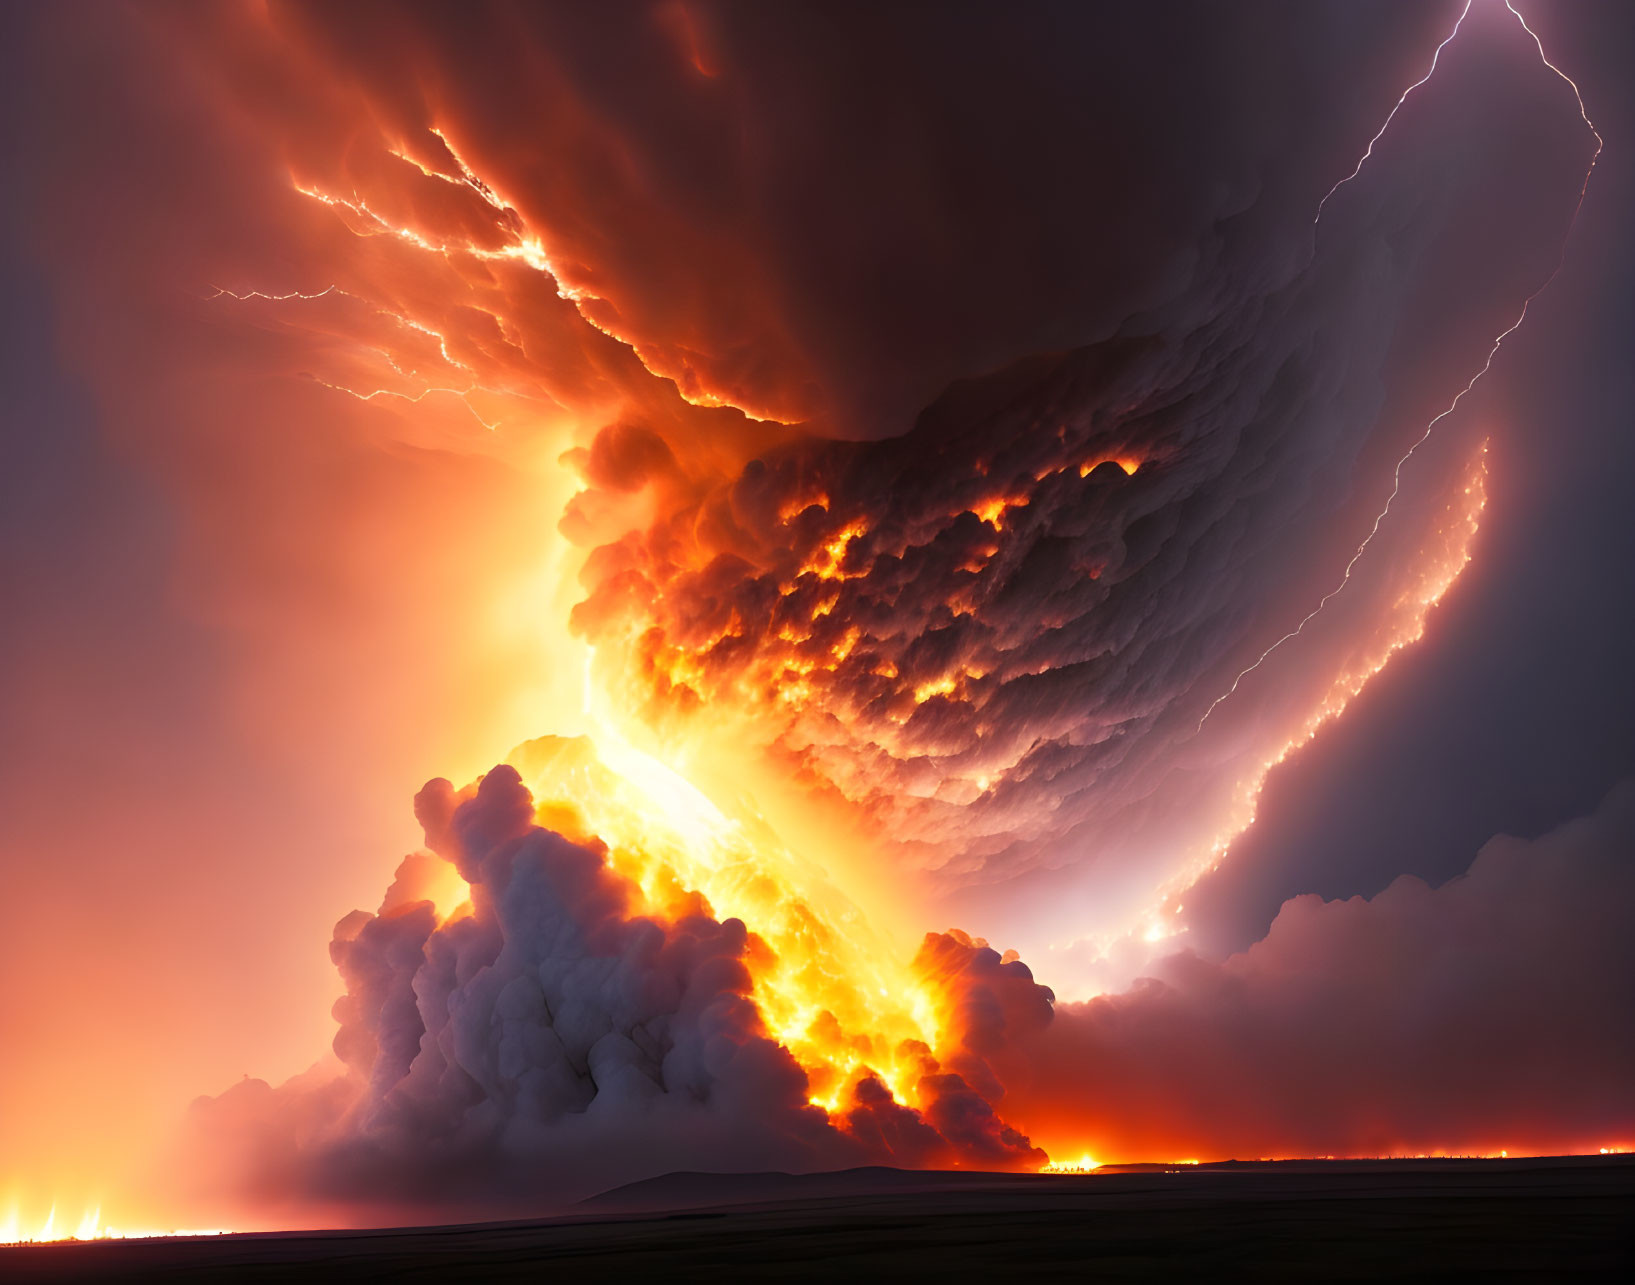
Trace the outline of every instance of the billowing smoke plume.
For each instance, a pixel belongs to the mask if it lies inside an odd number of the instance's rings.
[[[1372,900],[1290,900],[1264,940],[1219,965],[1178,953],[1126,993],[1060,1005],[1021,962],[957,931],[927,935],[914,970],[944,1018],[940,1048],[919,1047],[913,1109],[865,1070],[833,1111],[811,1101],[808,1076],[761,1020],[753,968],[767,948],[739,919],[717,920],[699,897],[680,918],[643,913],[644,893],[609,865],[605,848],[544,829],[515,769],[500,767],[460,795],[440,780],[422,790],[416,809],[437,852],[408,857],[377,914],[353,913],[338,924],[332,951],[348,989],[337,1006],[339,1071],[316,1070],[277,1089],[252,1080],[195,1107],[189,1168],[233,1202],[253,1194],[263,1208],[358,1219],[380,1209],[419,1215],[542,1210],[614,1184],[675,1169],[800,1171],[870,1162],[919,1167],[1037,1168],[1046,1157],[1017,1126],[1066,1156],[1162,1160],[1280,1155],[1477,1154],[1619,1144],[1635,1132],[1635,1043],[1625,1018],[1635,998],[1635,956],[1622,916],[1635,899],[1635,781],[1617,788],[1596,813],[1534,841],[1494,838],[1464,875],[1436,890],[1405,876]],[[470,883],[470,904],[444,920],[416,887],[446,857]]]
[[[980,1038],[957,1042],[946,1066],[925,1043],[878,1052],[913,1067],[901,1093],[920,1105],[906,1107],[865,1063],[828,1110],[812,1101],[813,1083],[787,1047],[769,1034],[757,996],[756,971],[767,969],[772,948],[737,918],[719,919],[699,894],[676,888],[664,908],[610,863],[606,846],[594,839],[575,840],[537,824],[534,800],[514,767],[501,766],[458,795],[445,780],[432,781],[415,799],[430,850],[405,859],[377,914],[355,912],[339,922],[330,951],[348,990],[335,1007],[337,1075],[315,1072],[275,1090],[253,1080],[195,1108],[203,1175],[235,1194],[317,1208],[537,1209],[630,1179],[678,1169],[817,1169],[876,1162],[916,1167],[1036,1168],[1046,1156],[1000,1118],[992,1105],[1004,1094]],[[424,894],[442,880],[446,860],[469,886],[469,900],[445,918]],[[920,962],[940,993],[963,993],[970,964],[930,954]],[[1000,970],[1032,985],[1026,968],[1009,962]],[[1033,1004],[1048,1017],[1048,991]],[[961,1025],[968,1003],[952,1007]]]
[[[1264,939],[1220,964],[1179,953],[1126,993],[1058,1007],[1048,1027],[1036,1021],[1037,994],[1014,986],[998,1008],[1022,1034],[1007,1048],[1007,1111],[1042,1138],[1086,1145],[1095,1155],[1150,1158],[1589,1152],[1635,1139],[1635,944],[1626,922],[1635,898],[1635,782],[1624,782],[1594,812],[1533,841],[1498,836],[1485,845],[1467,872],[1436,889],[1405,875],[1373,898],[1326,902],[1310,894],[1286,902]]]

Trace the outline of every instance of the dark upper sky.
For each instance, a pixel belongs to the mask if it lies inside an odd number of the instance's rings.
[[[1635,104],[1627,71],[1635,57],[1635,16],[1624,5],[1610,4],[1539,7],[1551,57],[1577,80],[1593,119],[1608,141],[1563,272],[1469,403],[1467,414],[1495,425],[1495,455],[1491,505],[1469,574],[1445,599],[1427,639],[1376,680],[1339,723],[1271,778],[1257,827],[1241,841],[1239,860],[1194,895],[1194,903],[1219,925],[1209,944],[1233,949],[1257,937],[1285,897],[1304,890],[1334,896],[1372,895],[1398,874],[1411,873],[1436,883],[1463,872],[1475,850],[1495,832],[1531,836],[1586,812],[1635,765],[1635,510],[1628,501],[1635,464],[1635,377],[1628,357],[1635,337],[1635,256],[1624,228],[1635,192],[1626,139],[1635,127]]]

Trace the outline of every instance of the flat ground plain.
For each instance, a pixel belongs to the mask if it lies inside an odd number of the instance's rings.
[[[817,1175],[672,1175],[608,1192],[560,1218],[525,1223],[27,1246],[0,1250],[0,1281],[310,1281],[336,1278],[404,1282],[567,1279],[750,1280],[1210,1280],[1635,1280],[1635,1156],[1551,1160],[1238,1163],[1065,1175],[925,1173],[872,1169]]]

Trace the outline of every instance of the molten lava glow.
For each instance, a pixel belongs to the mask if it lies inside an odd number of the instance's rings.
[[[1127,475],[1133,475],[1141,466],[1142,461],[1132,455],[1098,457],[1087,461],[1078,466],[1080,477],[1086,477],[1095,469],[1103,464],[1113,464]]]
[[[978,503],[970,510],[985,522],[1001,530],[1006,525],[1006,514],[1011,509],[1025,506],[1030,498],[1026,494],[995,497]]]
[[[626,741],[609,723],[600,725],[595,745],[546,738],[523,747],[510,759],[540,802],[538,822],[579,841],[598,838],[608,846],[608,863],[641,887],[649,913],[673,919],[694,911],[700,893],[717,918],[737,917],[750,926],[765,947],[751,955],[756,998],[768,1031],[792,1053],[808,1076],[812,1103],[836,1113],[860,1076],[875,1074],[903,1104],[914,1106],[926,1047],[935,1052],[946,1036],[947,1021],[932,985],[898,962],[894,952],[875,939],[862,915],[752,817],[731,818],[685,779]]]
[[[801,568],[801,575],[813,575],[822,580],[843,580],[860,573],[846,570],[841,566],[853,542],[866,533],[868,524],[861,520],[854,520],[844,526],[823,544],[815,557]]]
[[[1077,1159],[1053,1161],[1041,1167],[1039,1172],[1047,1174],[1083,1174],[1092,1172],[1101,1167],[1099,1162],[1086,1153],[1081,1153]]]
[[[811,1102],[832,1114],[842,1110],[859,1079],[873,1074],[905,1105],[919,1106],[918,1080],[950,1031],[934,980],[915,973],[816,868],[798,858],[755,816],[730,817],[684,777],[630,743],[601,699],[593,678],[594,654],[585,657],[584,713],[594,729],[595,743],[540,740],[522,748],[512,760],[540,804],[540,823],[572,837],[597,838],[608,845],[608,863],[638,884],[655,912],[672,915],[689,912],[700,893],[718,918],[739,917],[768,948],[752,961],[755,995],[768,1031],[792,1053],[809,1078]]]

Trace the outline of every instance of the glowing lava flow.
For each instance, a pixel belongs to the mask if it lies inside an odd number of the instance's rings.
[[[1100,1168],[1101,1163],[1087,1154],[1083,1154],[1075,1160],[1052,1161],[1040,1168],[1039,1172],[1045,1174],[1089,1174]]]
[[[1494,339],[1482,366],[1444,409],[1429,422],[1420,436],[1396,462],[1391,491],[1369,530],[1348,561],[1339,581],[1295,627],[1266,648],[1258,658],[1238,674],[1228,690],[1210,704],[1196,726],[1200,732],[1217,707],[1237,692],[1245,678],[1260,668],[1275,652],[1302,633],[1306,626],[1346,587],[1355,568],[1379,532],[1400,493],[1403,468],[1430,437],[1438,424],[1452,414],[1466,395],[1489,370],[1504,341],[1524,323],[1531,303],[1556,279],[1565,263],[1566,247],[1586,195],[1588,184],[1605,143],[1588,116],[1581,94],[1575,82],[1549,60],[1537,35],[1508,0],[1506,6],[1533,40],[1543,64],[1569,85],[1574,93],[1581,116],[1596,142],[1556,265],[1544,282],[1527,296],[1516,319]],[[1335,185],[1320,203],[1318,213],[1338,188],[1355,177],[1409,94],[1432,77],[1438,61],[1433,57],[1431,70],[1403,94],[1351,174]],[[1469,0],[1449,36],[1437,47],[1436,56],[1458,34],[1459,27],[1470,8]]]

